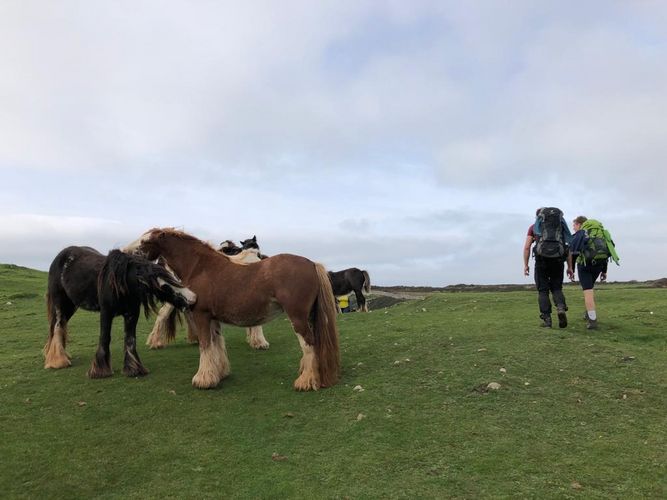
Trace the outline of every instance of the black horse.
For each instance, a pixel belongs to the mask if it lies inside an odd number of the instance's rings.
[[[368,293],[371,289],[370,277],[367,271],[356,268],[350,268],[336,272],[328,272],[334,294],[336,296],[348,294],[353,291],[355,294],[359,310],[368,311],[365,298],[362,293],[362,289]]]
[[[253,236],[253,238],[240,241],[241,245],[240,247],[230,240],[226,240],[221,243],[218,248],[218,251],[228,256],[235,256],[246,250],[255,251],[259,259],[266,259],[268,256],[261,254],[256,236]]]
[[[148,373],[139,358],[136,348],[136,328],[142,304],[146,315],[156,309],[156,300],[168,302],[180,308],[186,308],[195,303],[196,295],[185,287],[164,268],[140,257],[113,250],[106,257],[93,248],[72,246],[61,251],[51,264],[48,277],[47,310],[49,322],[49,336],[44,349],[45,359],[45,368],[63,368],[71,365],[70,357],[65,350],[68,321],[79,307],[86,310],[100,312],[100,334],[98,347],[88,374],[91,379],[112,376],[109,350],[113,317],[120,315],[124,317],[125,336],[124,349],[125,355],[123,373],[129,376],[140,376]]]

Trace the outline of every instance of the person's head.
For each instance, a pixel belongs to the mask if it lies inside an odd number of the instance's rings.
[[[581,215],[576,217],[573,221],[573,228],[577,231],[578,231],[583,223],[587,221],[587,217]]]

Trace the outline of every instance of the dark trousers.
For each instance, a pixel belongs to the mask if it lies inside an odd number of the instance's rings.
[[[552,311],[552,306],[549,295],[550,291],[553,297],[553,301],[558,309],[567,310],[565,299],[562,289],[564,276],[564,261],[559,258],[552,259],[537,257],[535,263],[535,270],[534,274],[536,286],[538,291],[538,301],[541,317],[550,315]]]
[[[581,286],[583,290],[593,289],[595,282],[602,272],[606,272],[605,266],[606,262],[588,263],[585,265],[577,264],[577,270]]]

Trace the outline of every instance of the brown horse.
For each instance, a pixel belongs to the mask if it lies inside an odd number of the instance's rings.
[[[191,317],[198,337],[200,353],[199,369],[192,379],[193,386],[200,388],[213,388],[231,371],[221,330],[221,322],[244,327],[265,324],[283,311],[289,317],[302,349],[299,376],[293,383],[296,390],[315,390],[337,384],[340,373],[340,358],[335,301],[328,275],[324,267],[303,257],[289,254],[280,254],[250,265],[235,264],[208,244],[190,235],[172,228],[156,228],[146,232],[136,241],[127,246],[124,251],[140,253],[151,260],[161,256],[186,286],[197,294],[197,301],[192,310]]]
[[[162,349],[176,337],[177,321],[181,322],[181,318],[177,308],[166,302],[159,310],[154,326],[146,341],[146,345],[153,349]],[[245,265],[257,262],[266,257],[261,255],[255,238],[242,241],[242,247],[238,247],[229,239],[220,244],[218,251],[237,264]],[[249,345],[255,349],[268,349],[270,345],[264,336],[262,326],[246,327],[246,338]],[[190,316],[186,314],[187,328],[187,341],[196,344],[198,340],[190,321]]]

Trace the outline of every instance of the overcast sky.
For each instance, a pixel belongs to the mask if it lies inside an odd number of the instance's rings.
[[[667,276],[667,171],[667,2],[637,1],[342,1],[58,1],[2,0],[0,8],[0,261],[46,270],[59,250],[71,244],[92,246],[104,252],[129,242],[151,227],[175,226],[211,242],[257,236],[264,254],[296,253],[325,264],[331,271],[352,267],[367,269],[376,285],[421,285],[531,283],[523,274],[522,247],[537,206],[560,206],[568,221],[581,214],[602,220],[615,239],[622,266],[610,268],[609,280],[654,279]]]

